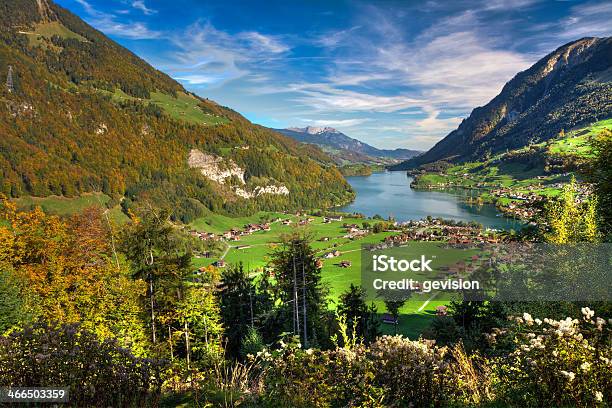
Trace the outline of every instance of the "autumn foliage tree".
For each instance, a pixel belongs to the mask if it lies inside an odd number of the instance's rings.
[[[124,346],[130,346],[136,354],[143,353],[147,347],[146,335],[141,323],[142,309],[138,299],[145,291],[144,281],[131,279],[127,264],[112,248],[112,226],[107,223],[100,209],[91,208],[66,220],[44,214],[40,208],[25,212],[17,212],[14,204],[3,198],[0,202],[0,218],[5,223],[0,229],[0,267],[5,275],[14,281],[24,283],[14,288],[19,289],[24,309],[30,316],[63,323],[80,323],[84,329],[90,330],[103,338],[119,338]]]

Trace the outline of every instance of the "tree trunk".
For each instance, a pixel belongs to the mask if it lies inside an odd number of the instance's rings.
[[[186,350],[187,368],[190,369],[190,347],[189,330],[187,321],[185,321],[184,326]]]
[[[303,300],[302,298],[303,312],[303,321],[304,343],[304,348],[308,348],[307,325],[307,314],[306,291],[306,276],[305,272],[304,261],[305,261],[303,251],[302,253],[302,290],[302,294]]]
[[[156,326],[155,321],[154,302],[153,281],[153,279],[151,275],[149,281],[150,299],[151,314],[152,328],[152,341],[154,345],[156,342]]]

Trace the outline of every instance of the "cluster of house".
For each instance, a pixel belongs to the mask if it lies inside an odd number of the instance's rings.
[[[256,232],[261,231],[270,231],[271,228],[269,223],[264,223],[260,224],[248,224],[243,227],[243,229],[232,228],[232,229],[223,233],[222,237],[227,240],[234,241],[239,241],[241,236],[249,235]]]
[[[343,238],[347,238],[353,240],[364,236],[368,234],[368,230],[360,228],[357,224],[344,224],[343,227],[344,228],[346,233],[343,237]]]
[[[336,216],[324,216],[323,219],[323,223],[328,224],[334,222],[342,221],[343,217],[340,215]]]
[[[218,240],[219,238],[220,237],[213,233],[204,232],[200,232],[195,230],[191,230],[190,233],[193,236],[202,240]]]
[[[303,226],[307,225],[311,223],[316,219],[309,217],[305,218],[304,218],[297,221],[297,225],[302,226]],[[293,221],[292,220],[288,218],[289,219],[284,219],[279,221],[284,225],[289,225],[293,224]]]
[[[467,244],[498,243],[501,239],[493,230],[484,230],[478,227],[466,226],[442,225],[434,219],[428,226],[421,225],[417,227],[404,227],[402,234],[386,237],[384,243],[396,245],[406,243],[410,241],[444,241],[450,244]],[[418,222],[422,224],[423,220]]]

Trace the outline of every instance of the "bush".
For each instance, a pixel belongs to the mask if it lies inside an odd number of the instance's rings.
[[[512,318],[517,324],[506,334],[515,338],[517,349],[508,356],[498,360],[496,367],[500,401],[514,405],[529,407],[541,406],[544,401],[555,406],[570,406],[581,407],[602,406],[607,401],[612,401],[612,351],[610,321],[606,322],[603,318],[594,316],[594,312],[588,308],[582,308],[582,319],[573,319],[568,316],[565,320],[533,319],[527,312],[521,317]],[[496,336],[492,336],[492,340],[497,341]]]
[[[368,355],[374,366],[375,382],[378,386],[385,389],[385,399],[388,403],[399,406],[415,406],[422,407],[438,405],[447,398],[448,372],[448,364],[445,360],[447,349],[435,347],[432,343],[424,340],[412,341],[399,335],[395,336],[383,336],[371,345]]]
[[[281,349],[270,352],[265,351],[259,354],[265,369],[264,392],[262,396],[263,401],[267,406],[282,407],[382,407],[382,390],[373,384],[374,375],[371,362],[366,357],[365,348],[360,345],[353,348],[339,348],[329,351],[314,349],[302,350],[295,342],[288,345],[283,343]]]
[[[0,338],[0,386],[69,387],[69,405],[74,406],[109,407],[156,406],[161,390],[161,364],[154,360],[136,357],[127,350],[120,347],[112,340],[100,341],[94,334],[83,329],[77,324],[55,326],[44,322],[40,322]]]

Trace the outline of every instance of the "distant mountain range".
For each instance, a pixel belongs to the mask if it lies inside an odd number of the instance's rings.
[[[352,138],[333,128],[329,127],[320,127],[308,126],[304,128],[298,128],[276,129],[277,131],[286,135],[300,142],[317,145],[321,147],[333,156],[335,151],[335,155],[345,158],[349,161],[355,162],[371,160],[373,158],[380,158],[402,160],[410,159],[422,153],[422,152],[414,150],[400,148],[391,150],[387,149],[379,149],[356,139]]]
[[[496,153],[514,149],[547,140],[556,136],[562,131],[568,131],[612,116],[612,37],[602,38],[585,38],[568,43],[549,54],[525,71],[519,73],[503,87],[502,92],[483,107],[475,108],[467,119],[426,153],[392,167],[396,170],[412,169],[424,164],[439,161],[459,162],[482,159]]]

